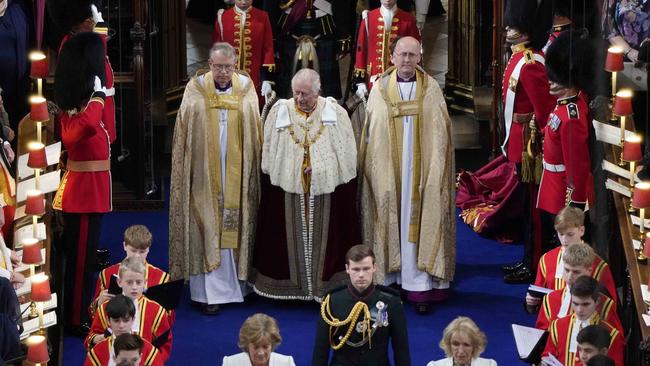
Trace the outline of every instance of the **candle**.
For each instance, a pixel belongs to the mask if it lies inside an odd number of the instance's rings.
[[[28,215],[41,216],[45,214],[44,194],[42,191],[34,189],[35,190],[28,190],[27,192],[25,214]]]
[[[31,63],[30,77],[37,79],[41,79],[45,78],[49,75],[49,71],[48,62],[45,55],[40,51],[34,51],[29,54],[29,58]]]
[[[49,301],[51,298],[51,294],[49,281],[49,277],[43,273],[39,273],[32,277],[31,278],[31,287],[32,285],[31,294],[31,300],[35,302],[40,302]]]
[[[32,335],[27,339],[26,343],[28,348],[27,357],[27,361],[34,364],[49,362],[49,357],[46,339],[43,335]]]
[[[22,261],[24,264],[35,265],[41,264],[43,261],[41,253],[40,240],[33,238],[26,238],[21,241],[23,250]]]
[[[616,83],[617,71],[622,71],[624,67],[623,58],[623,50],[619,47],[614,46],[609,48],[608,51],[605,64],[605,70],[612,73],[612,96],[616,95]]]
[[[47,107],[47,103],[45,98],[38,96],[31,96],[30,101],[31,107],[30,118],[35,121],[49,121],[49,113]]]
[[[27,166],[34,169],[42,169],[46,168],[48,164],[47,162],[47,158],[45,149],[45,145],[40,142],[33,141],[28,143],[28,147],[29,153],[28,159]]]
[[[616,95],[614,102],[613,109],[613,113],[618,116],[627,116],[633,114],[632,101],[632,91],[628,89],[620,90]]]

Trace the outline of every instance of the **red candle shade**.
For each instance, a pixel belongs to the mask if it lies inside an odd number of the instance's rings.
[[[633,192],[631,205],[635,208],[650,208],[650,182],[641,182],[636,184]]]
[[[46,339],[44,336],[38,335],[33,335],[28,338],[26,342],[28,347],[27,357],[27,361],[34,364],[39,363],[44,363],[49,362],[49,357]]]
[[[642,158],[641,145],[641,138],[637,135],[632,135],[634,136],[627,137],[623,146],[623,150],[622,159],[629,162],[636,161],[640,161]]]
[[[48,77],[49,73],[48,62],[45,55],[40,51],[35,51],[30,53],[29,57],[31,62],[31,68],[30,77],[35,79],[39,78],[43,79]]]
[[[39,190],[28,190],[26,200],[25,214],[30,215],[41,216],[45,214],[44,194]]]
[[[39,240],[34,238],[26,238],[21,241],[23,249],[22,262],[29,265],[37,265],[42,263],[41,248]]]
[[[31,300],[35,302],[43,302],[51,300],[51,294],[49,280],[48,276],[42,273],[40,273],[31,277]]]
[[[610,47],[608,50],[606,59],[605,64],[605,70],[609,72],[616,72],[624,70],[624,63],[623,50],[618,47]]]
[[[37,96],[31,96],[30,99],[31,109],[30,118],[34,121],[49,121],[49,115],[47,107],[47,103],[45,98]]]
[[[47,162],[47,158],[45,149],[45,145],[39,142],[31,142],[28,144],[29,154],[28,159],[27,166],[34,169],[42,169],[46,168],[48,164]]]
[[[632,92],[629,90],[622,90],[618,92],[617,91],[616,95],[613,108],[613,113],[618,116],[627,116],[633,114],[632,101]]]

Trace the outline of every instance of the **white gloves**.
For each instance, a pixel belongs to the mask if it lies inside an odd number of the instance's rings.
[[[273,90],[270,82],[268,81],[263,81],[262,85],[261,86],[261,95],[265,97],[266,99],[270,95]]]
[[[105,86],[102,86],[100,78],[97,76],[95,76],[93,90],[96,92],[103,92],[105,95],[107,91]]]
[[[98,10],[95,4],[91,5],[91,9],[93,21],[96,23],[100,23],[104,22],[103,18],[102,17],[102,13],[98,11]]]
[[[365,98],[368,93],[367,87],[366,87],[365,83],[357,83],[356,86],[356,90],[355,94],[361,99],[365,99]]]

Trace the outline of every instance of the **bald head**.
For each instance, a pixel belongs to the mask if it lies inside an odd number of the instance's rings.
[[[421,61],[420,44],[414,37],[407,36],[398,39],[391,57],[391,62],[396,66],[399,77],[409,79],[415,74],[416,66]]]

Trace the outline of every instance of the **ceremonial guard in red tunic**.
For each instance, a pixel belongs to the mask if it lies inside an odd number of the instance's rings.
[[[235,6],[226,10],[222,9],[218,11],[212,42],[226,42],[233,46],[238,52],[237,68],[247,72],[251,77],[259,97],[268,95],[272,90],[272,78],[275,68],[273,41],[273,34],[268,14],[264,11],[251,6],[253,0],[235,0]],[[260,104],[264,99],[260,98]]]
[[[110,336],[93,347],[88,353],[84,366],[102,366],[111,365],[111,359],[114,355],[114,348],[113,346],[116,336]],[[159,366],[164,364],[160,356],[160,352],[148,341],[142,338],[143,344],[139,366]]]
[[[164,308],[154,301],[150,300],[144,296],[140,296],[136,301],[136,314],[134,322],[134,332],[146,340],[157,346],[161,358],[166,361],[169,357],[172,343],[172,334],[167,313]],[[109,327],[109,320],[105,310],[108,303],[102,303],[95,315],[91,327],[90,332],[84,342],[84,347],[89,350],[93,342],[93,338],[99,335],[103,335]]]
[[[551,242],[541,238],[541,226],[539,214],[534,207],[536,190],[535,165],[536,156],[530,156],[529,151],[533,153],[535,149],[529,149],[527,145],[535,146],[535,131],[539,132],[545,125],[549,114],[555,103],[555,98],[549,94],[549,87],[544,66],[544,56],[536,49],[539,39],[543,39],[540,29],[548,29],[546,25],[535,23],[540,19],[537,8],[537,1],[532,0],[524,1],[508,1],[504,21],[507,32],[506,41],[511,44],[512,54],[505,69],[503,77],[502,98],[504,105],[505,136],[502,150],[509,162],[516,164],[519,178],[522,183],[517,193],[524,196],[523,221],[524,219],[523,231],[524,253],[522,262],[502,268],[507,273],[503,280],[509,283],[519,283],[531,281],[533,274],[533,266],[537,264],[543,242]]]
[[[595,17],[594,1],[590,0],[553,0],[552,4],[553,10],[553,24],[550,30],[547,42],[541,51],[545,53],[552,42],[558,37],[561,32],[568,30],[586,28],[591,30],[593,25],[592,21]]]
[[[589,146],[589,124],[591,120],[586,94],[582,91],[586,83],[586,68],[581,68],[581,57],[587,57],[587,45],[579,31],[568,31],[562,33],[551,45],[547,51],[546,68],[551,86],[551,92],[558,97],[557,103],[543,131],[544,140],[543,147],[543,164],[544,168],[539,189],[537,206],[549,220],[568,204],[584,209],[592,189],[592,179]],[[553,230],[545,224],[544,231]]]
[[[106,95],[104,101],[104,107],[102,121],[109,135],[110,143],[114,142],[116,138],[115,115],[114,96],[115,94],[113,70],[108,57],[107,50],[107,29],[101,12],[99,12],[97,6],[101,2],[98,0],[51,0],[47,2],[48,6],[48,11],[56,24],[61,30],[67,33],[62,39],[59,50],[60,50],[68,39],[74,34],[81,31],[94,31],[100,35],[105,46],[104,62],[105,70],[105,78]]]
[[[382,4],[379,8],[369,11],[365,10],[362,15],[362,20],[358,31],[354,75],[357,81],[357,90],[365,95],[371,87],[375,79],[390,67],[390,44],[399,37],[411,36],[420,41],[420,34],[413,17],[410,13],[398,8],[395,0],[382,0]]]
[[[53,208],[63,212],[64,221],[64,249],[65,259],[64,300],[66,312],[66,321],[68,325],[77,326],[86,321],[87,309],[92,299],[96,251],[100,234],[102,214],[112,210],[111,195],[110,154],[108,131],[102,122],[104,109],[105,85],[105,47],[100,35],[92,32],[81,32],[70,38],[63,46],[60,53],[55,75],[54,98],[61,110],[58,119],[63,145],[67,152],[66,172],[63,176],[53,202]]]

